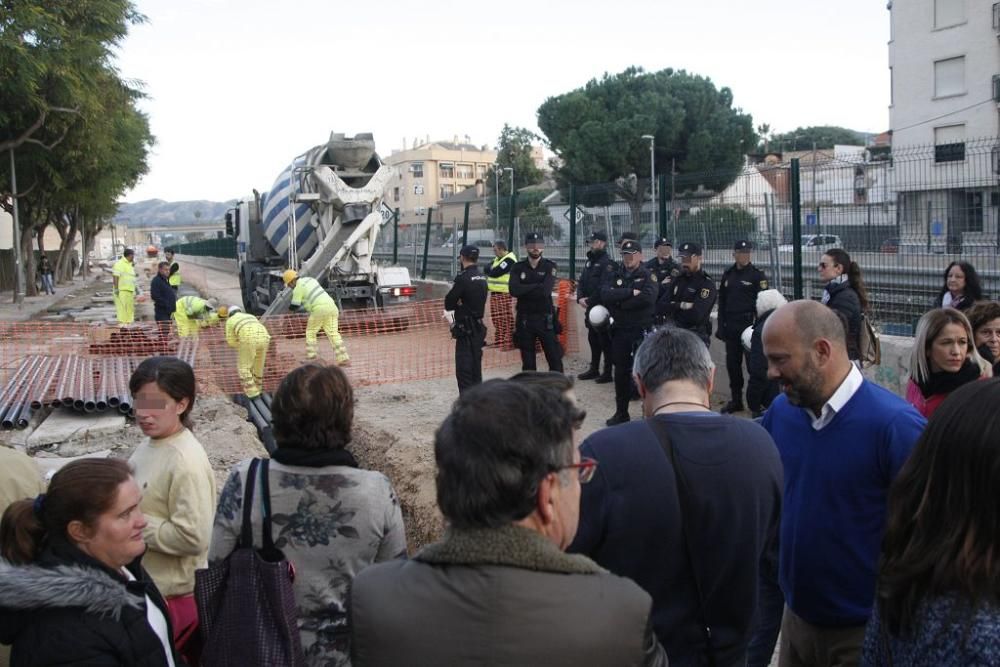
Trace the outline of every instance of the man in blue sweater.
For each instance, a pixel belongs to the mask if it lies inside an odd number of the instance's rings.
[[[585,554],[610,571],[633,580],[653,597],[652,623],[673,667],[692,665],[743,666],[757,604],[759,564],[776,559],[781,497],[781,464],[776,447],[764,429],[752,421],[712,412],[708,407],[715,369],[706,346],[694,332],[665,326],[648,336],[635,354],[634,374],[647,420],[627,423],[594,433],[584,441],[580,451],[600,462],[594,477],[582,490],[578,531],[569,551]],[[674,458],[660,439],[666,434]]]
[[[874,598],[880,545],[886,518],[888,489],[923,431],[926,421],[905,401],[875,383],[866,380],[848,357],[844,327],[835,312],[815,301],[797,301],[778,308],[763,327],[763,345],[768,361],[768,377],[778,382],[784,393],[773,402],[761,421],[778,446],[784,470],[784,499],[781,523],[779,581],[786,605],[781,623],[780,667],[856,665]],[[758,636],[767,632],[767,613],[762,609]]]

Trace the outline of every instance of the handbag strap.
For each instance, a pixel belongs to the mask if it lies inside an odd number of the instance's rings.
[[[708,665],[712,667],[716,665],[713,636],[712,631],[707,619],[705,600],[703,591],[698,574],[689,532],[688,519],[691,512],[689,491],[686,480],[679,465],[674,448],[665,424],[654,416],[645,420],[659,441],[665,453],[670,460],[672,469],[676,480],[675,487],[680,513],[682,534],[687,560],[692,573],[692,577],[698,600],[698,612],[706,647]]]
[[[262,526],[263,548],[265,553],[269,553],[275,549],[272,531],[272,524],[271,503],[269,481],[269,465],[270,459],[263,459],[262,464],[261,478],[262,504]]]
[[[244,492],[242,518],[242,524],[238,546],[241,548],[252,548],[253,542],[252,522],[251,518],[252,514],[254,494],[254,488],[256,484],[257,473],[261,460],[257,458],[253,458],[248,469],[247,478],[244,487]]]

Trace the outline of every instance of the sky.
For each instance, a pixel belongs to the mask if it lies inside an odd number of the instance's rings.
[[[141,81],[147,97],[142,103],[157,141],[149,160],[150,170],[124,200],[228,200],[268,189],[293,157],[327,140],[330,132],[373,132],[379,154],[387,155],[416,139],[449,140],[468,135],[474,144],[494,146],[505,122],[538,132],[536,110],[549,97],[571,91],[606,73],[617,73],[634,64],[650,72],[670,67],[706,76],[733,91],[735,105],[778,133],[809,125],[835,125],[876,133],[888,127],[889,80],[888,63],[889,13],[881,0],[767,0],[760,2],[729,0],[507,1],[503,3],[387,0],[349,3],[331,0],[134,0],[148,21],[133,28],[118,50],[117,65],[123,77]]]

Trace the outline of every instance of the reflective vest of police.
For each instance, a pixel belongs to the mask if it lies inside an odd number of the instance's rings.
[[[267,334],[266,328],[261,324],[257,318],[250,314],[241,312],[237,312],[230,316],[226,323],[226,335],[227,343],[232,347],[237,347],[239,342],[239,337],[241,332],[250,333],[262,333]]]
[[[199,297],[193,296],[186,296],[178,299],[176,307],[178,311],[182,311],[188,318],[195,318],[205,316],[208,306],[207,302]]]
[[[497,277],[487,277],[487,287],[490,292],[509,293],[510,269],[517,260],[516,256],[512,251],[500,257],[496,257],[491,264],[490,274],[505,262],[507,263],[503,274]]]
[[[168,278],[168,283],[171,287],[178,288],[182,283],[181,275],[179,269],[179,265],[175,262],[171,265],[171,269],[177,266],[177,270],[170,274]]]
[[[112,275],[118,278],[118,290],[126,292],[136,292],[136,274],[134,265],[122,256],[112,267]]]
[[[308,277],[303,277],[298,279],[293,290],[291,304],[303,307],[307,312],[311,313],[318,308],[336,308],[336,303],[333,299],[316,279]]]

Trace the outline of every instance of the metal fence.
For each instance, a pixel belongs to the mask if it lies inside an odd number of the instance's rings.
[[[450,278],[457,269],[457,249],[466,242],[481,246],[484,258],[491,257],[490,244],[496,238],[513,241],[512,248],[519,252],[525,231],[543,231],[548,255],[564,267],[563,275],[577,276],[585,258],[588,233],[599,228],[615,242],[627,231],[639,237],[647,258],[653,256],[653,241],[662,234],[677,244],[691,240],[703,246],[706,270],[717,278],[732,261],[733,242],[746,238],[755,244],[754,262],[768,272],[774,284],[788,296],[818,297],[822,289],[816,266],[826,249],[843,247],[861,267],[871,302],[872,315],[887,333],[910,334],[918,318],[931,307],[943,287],[945,269],[956,260],[974,265],[987,298],[1000,296],[1000,187],[1000,139],[982,139],[956,144],[908,147],[854,146],[766,155],[731,173],[660,174],[652,197],[648,178],[625,178],[613,183],[573,185],[558,191],[535,186],[497,198],[494,192],[450,198],[427,210],[422,224],[400,225],[397,218],[384,225],[376,248],[379,258],[408,266],[416,277]],[[233,257],[230,238],[182,245],[178,252]],[[610,243],[611,255],[618,260],[617,243]]]

